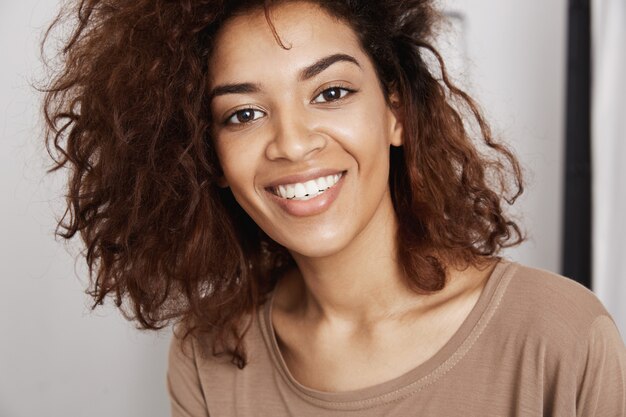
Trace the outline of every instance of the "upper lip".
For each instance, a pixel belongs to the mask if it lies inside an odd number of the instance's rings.
[[[284,176],[277,179],[266,185],[266,188],[274,188],[280,185],[284,185],[298,183],[303,183],[307,181],[331,175],[340,174],[346,170],[327,168],[319,168],[303,172]]]

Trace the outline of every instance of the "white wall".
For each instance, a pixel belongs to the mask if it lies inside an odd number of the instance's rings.
[[[38,60],[38,44],[42,28],[55,12],[56,0],[0,1],[0,182],[2,203],[0,207],[1,236],[0,247],[0,416],[5,417],[75,417],[134,416],[156,417],[169,415],[169,405],[164,384],[168,336],[166,331],[160,336],[138,332],[110,307],[89,314],[87,297],[82,293],[86,283],[82,263],[76,264],[77,275],[73,258],[53,237],[54,220],[52,210],[59,212],[62,202],[61,177],[45,176],[46,155],[43,149],[37,111],[39,107],[38,98],[28,84],[41,69]]]
[[[53,237],[54,220],[51,212],[61,207],[61,178],[44,175],[46,161],[39,130],[37,97],[27,83],[39,70],[37,45],[41,29],[55,12],[56,0],[23,0],[0,3],[0,50],[2,54],[0,69],[0,180],[3,203],[0,207],[1,236],[0,291],[0,416],[14,417],[49,416],[114,416],[155,417],[168,415],[168,404],[164,384],[168,331],[159,336],[137,332],[109,306],[89,314],[87,297],[82,294],[85,283],[84,269],[79,261],[76,268],[72,257]],[[509,257],[558,272],[559,263],[564,85],[565,0],[537,3],[512,0],[450,0],[443,3],[467,15],[467,50],[471,87],[500,134],[514,146],[528,170],[528,185],[525,197],[520,202],[520,210],[531,240],[522,247],[509,252]]]
[[[461,81],[468,85],[469,91],[480,102],[498,137],[513,146],[526,170],[526,190],[515,209],[530,239],[521,246],[506,252],[508,257],[527,264],[556,272],[560,271],[561,239],[564,126],[566,35],[567,0],[555,0],[540,3],[510,0],[443,0],[447,10],[459,12],[465,17],[464,34],[466,69]]]

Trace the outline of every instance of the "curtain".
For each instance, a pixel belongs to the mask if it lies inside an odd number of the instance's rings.
[[[622,336],[626,337],[626,0],[592,0],[592,57],[593,61],[592,96],[593,217],[593,289],[613,316],[621,332]]]
[[[565,182],[562,267],[562,273],[590,288],[592,271],[591,262],[591,229],[591,152],[591,102],[590,98],[591,92],[590,21],[590,0],[569,0],[568,9],[567,80],[565,163]]]

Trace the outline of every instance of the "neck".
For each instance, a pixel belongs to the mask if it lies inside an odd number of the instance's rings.
[[[333,255],[322,258],[309,258],[292,253],[299,269],[292,276],[289,291],[293,301],[292,306],[308,319],[360,326],[369,323],[375,323],[400,311],[410,303],[415,303],[418,296],[405,285],[401,270],[396,257],[396,242],[397,220],[390,199],[383,202],[384,210],[378,210],[376,215],[348,246]]]

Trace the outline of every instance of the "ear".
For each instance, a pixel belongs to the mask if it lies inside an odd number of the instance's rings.
[[[401,102],[398,93],[394,91],[389,98],[390,107],[389,105],[390,113],[390,145],[398,147],[403,145],[403,134],[404,130],[403,128],[404,110]]]

